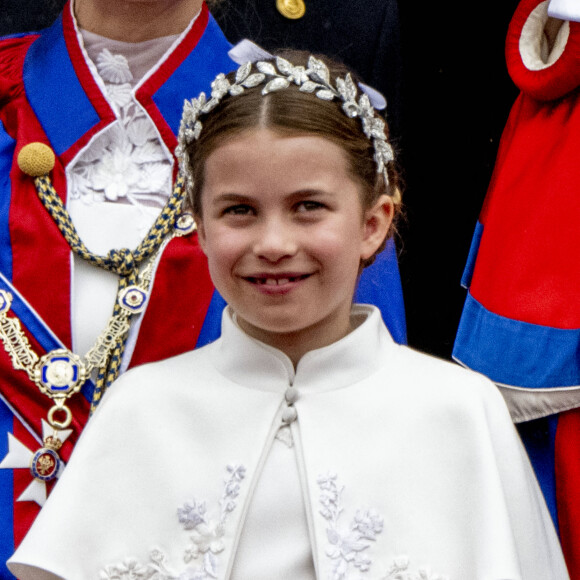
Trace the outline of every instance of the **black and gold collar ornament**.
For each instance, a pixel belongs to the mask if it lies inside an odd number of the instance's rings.
[[[58,477],[61,464],[58,452],[63,442],[70,433],[69,427],[72,422],[72,412],[66,404],[69,398],[79,392],[94,370],[98,368],[91,408],[92,412],[108,386],[117,378],[132,318],[145,309],[155,263],[166,243],[174,237],[187,235],[195,231],[196,225],[192,214],[181,211],[184,196],[183,179],[178,176],[171,196],[147,235],[135,250],[113,250],[106,256],[95,255],[88,250],[80,238],[65,207],[52,185],[49,175],[55,165],[55,155],[49,147],[41,143],[32,143],[22,148],[18,156],[18,165],[23,172],[34,178],[38,196],[75,254],[94,265],[118,274],[119,278],[117,298],[111,318],[91,349],[82,357],[63,347],[39,356],[32,348],[18,318],[9,314],[13,297],[9,292],[0,289],[0,337],[15,369],[25,371],[41,392],[52,400],[53,405],[48,412],[46,429],[43,421],[43,447],[36,452],[31,461],[30,470],[34,478],[45,483]]]
[[[302,18],[305,14],[306,8],[304,0],[276,0],[276,7],[281,15],[288,19],[295,20]]]

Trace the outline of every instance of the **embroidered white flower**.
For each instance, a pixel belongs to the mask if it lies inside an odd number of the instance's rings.
[[[433,574],[426,568],[420,568],[415,574],[409,570],[410,564],[409,559],[405,556],[401,556],[396,558],[386,575],[381,578],[381,580],[450,580],[448,576],[444,576],[437,574]]]
[[[224,526],[218,523],[208,525],[204,523],[198,526],[191,537],[192,545],[187,551],[185,560],[188,562],[197,558],[201,555],[214,554],[218,554],[223,551],[225,547],[222,538],[225,533]]]
[[[106,95],[117,117],[117,122],[110,125],[84,149],[71,167],[69,186],[71,199],[79,199],[88,204],[108,202],[127,203],[141,207],[146,206],[163,207],[172,190],[172,176],[173,158],[164,145],[152,121],[136,100],[130,82],[133,78],[126,58],[104,49],[96,59],[97,70],[105,84]]]
[[[106,47],[98,56],[96,60],[96,64],[99,74],[104,81],[108,83],[119,84],[129,83],[133,78],[127,59],[122,55],[113,55]]]
[[[229,515],[237,508],[237,501],[246,472],[245,467],[241,465],[227,465],[228,475],[224,481],[224,489],[219,502],[219,518],[214,520],[209,516],[206,501],[190,500],[177,510],[178,521],[186,532],[190,532],[188,545],[183,558],[185,563],[190,565],[177,575],[166,565],[167,557],[161,550],[155,549],[149,553],[150,562],[143,566],[133,559],[126,559],[123,563],[106,567],[101,573],[101,580],[205,580],[217,578],[219,567],[219,555],[225,548],[223,540]]]
[[[183,524],[183,527],[187,530],[193,529],[200,524],[205,522],[205,515],[206,509],[205,502],[198,502],[192,501],[187,503],[182,507],[178,509],[178,521]]]
[[[133,559],[126,559],[124,562],[114,567],[108,567],[100,573],[100,578],[103,580],[137,580],[146,579],[151,577],[151,572],[147,567],[143,566]]]
[[[126,128],[126,133],[129,140],[136,148],[144,146],[149,142],[159,138],[151,122],[145,115],[141,116],[135,116]],[[161,156],[165,159],[165,154]]]
[[[326,554],[332,563],[328,576],[330,580],[359,580],[370,571],[373,562],[369,554],[373,544],[384,529],[384,520],[375,509],[361,509],[357,510],[348,530],[339,529],[339,520],[344,509],[341,502],[341,497],[345,487],[337,484],[337,474],[329,473],[318,477],[317,481],[320,491],[319,501],[320,506],[319,512],[326,521],[328,525],[326,529],[328,544]],[[413,572],[409,569],[410,565],[408,557],[403,556],[396,557],[385,576],[380,580],[450,580],[446,577],[431,573],[427,568],[421,568],[417,572]]]
[[[341,503],[341,496],[344,488],[338,486],[336,474],[331,473],[318,478],[317,482],[321,491],[319,499],[321,507],[320,514],[328,521],[327,536],[329,544],[325,553],[333,562],[329,578],[333,580],[345,580],[350,577],[349,573],[353,571],[364,573],[369,572],[372,562],[371,558],[364,552],[370,548],[371,544],[383,530],[383,520],[375,510],[357,511],[349,531],[345,533],[339,529],[339,519],[343,510]]]
[[[114,108],[117,115],[126,114],[127,110],[133,103],[133,97],[131,85],[127,84],[122,85],[106,85],[106,92],[110,102],[114,105]]]
[[[148,194],[149,191],[159,191],[170,190],[172,185],[172,175],[171,168],[166,164],[159,162],[153,162],[140,167],[138,179],[135,185],[135,190],[129,193],[130,197],[143,202],[150,200],[154,202],[157,196],[153,194]]]
[[[132,154],[136,164],[145,171],[154,164],[165,161],[166,157],[164,151],[160,150],[152,140],[147,140],[142,146],[134,147]]]
[[[93,179],[94,187],[98,190],[102,190],[107,200],[114,201],[122,197],[127,197],[132,188],[137,182],[139,178],[139,170],[130,153],[127,149],[116,149],[113,151],[108,151],[104,154],[100,164],[94,168]]]
[[[361,538],[364,538],[368,540],[375,541],[378,534],[382,533],[383,527],[383,520],[375,510],[368,510],[362,511],[360,510],[356,512],[353,524],[353,530],[360,534]]]

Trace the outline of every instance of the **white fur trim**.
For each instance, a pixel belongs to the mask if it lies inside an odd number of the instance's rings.
[[[544,33],[544,29],[548,19],[548,0],[541,3],[532,11],[523,27],[520,38],[519,47],[522,61],[528,70],[537,71],[550,67],[560,58],[564,51],[569,35],[570,30],[568,22],[564,22],[560,28],[557,35],[553,46],[550,51],[547,39]]]

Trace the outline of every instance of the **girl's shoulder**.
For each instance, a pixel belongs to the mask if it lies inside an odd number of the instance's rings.
[[[197,384],[203,383],[214,378],[217,371],[211,361],[210,354],[214,347],[215,343],[211,343],[203,347],[161,360],[140,365],[130,369],[120,376],[110,388],[106,395],[110,398],[114,394],[117,399],[124,397],[129,399],[138,392],[140,398],[149,395],[151,391],[158,392],[162,387],[163,393],[184,388],[189,389]]]
[[[396,355],[385,370],[398,384],[399,388],[404,389],[412,397],[420,398],[435,408],[441,406],[475,409],[481,408],[496,407],[507,410],[502,396],[496,385],[486,376],[461,366],[456,362],[446,360],[418,351],[406,346],[398,346]]]

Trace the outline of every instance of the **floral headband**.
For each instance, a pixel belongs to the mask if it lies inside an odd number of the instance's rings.
[[[236,72],[234,83],[230,82],[223,73],[219,74],[211,84],[211,95],[209,100],[203,92],[196,98],[185,102],[178,138],[178,145],[176,155],[180,161],[181,173],[189,179],[187,146],[199,138],[203,127],[200,117],[212,111],[227,94],[234,97],[244,93],[246,89],[264,85],[261,91],[263,95],[288,88],[293,84],[299,87],[300,92],[310,93],[325,101],[342,100],[342,108],[347,117],[352,118],[357,117],[361,120],[363,132],[373,144],[375,150],[374,157],[378,173],[382,173],[387,185],[389,182],[386,167],[387,163],[394,160],[393,150],[385,135],[385,122],[376,112],[367,93],[361,90],[361,95],[349,72],[344,78],[337,77],[335,87],[331,84],[329,68],[320,60],[310,55],[306,67],[294,65],[284,58],[276,57],[271,61],[248,62],[240,66]]]

